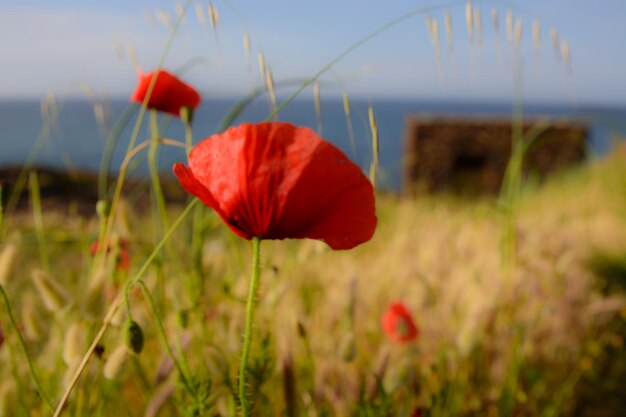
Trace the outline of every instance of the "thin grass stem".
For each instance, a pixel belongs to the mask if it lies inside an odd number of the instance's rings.
[[[165,346],[166,350],[179,374],[183,384],[190,395],[195,396],[195,391],[189,381],[187,374],[181,365],[168,340],[164,325],[159,314],[156,304],[146,284],[141,278],[127,285],[127,291],[134,285],[138,285],[142,290],[158,328],[160,338]],[[183,354],[182,350],[179,347],[181,357]]]
[[[35,172],[30,172],[29,181],[30,194],[32,206],[34,223],[35,227],[41,260],[43,268],[47,271],[50,271],[49,253],[48,250],[43,223],[43,218],[41,202],[40,188],[37,173]]]
[[[18,339],[20,348],[22,351],[26,359],[29,371],[34,382],[41,397],[50,410],[54,409],[53,403],[43,389],[43,388],[35,370],[33,361],[28,352],[27,346],[19,329],[10,305],[9,299],[2,285],[0,285],[0,291],[7,314],[12,327]]]

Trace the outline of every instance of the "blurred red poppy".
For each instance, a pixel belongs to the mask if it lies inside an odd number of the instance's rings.
[[[244,124],[208,138],[199,143],[190,154],[188,167],[182,164],[175,164],[174,171],[184,189],[215,210],[236,234],[247,239],[254,237],[265,239],[308,238],[324,241],[333,249],[349,249],[370,239],[376,227],[374,188],[358,166],[353,163],[336,147],[320,138],[309,128],[295,126],[288,123],[271,122],[256,124]]]
[[[122,270],[127,271],[130,267],[130,257],[128,247],[128,241],[125,239],[119,239],[119,251],[116,265],[118,270]],[[94,255],[98,252],[99,248],[99,241],[94,241],[90,247],[90,254]],[[112,248],[111,243],[108,248],[107,253],[111,251]]]
[[[417,338],[418,334],[418,330],[409,311],[403,303],[399,302],[396,302],[391,304],[382,317],[382,326],[384,331],[391,340],[402,343],[407,343]]]
[[[201,97],[197,91],[192,87],[165,70],[160,70],[144,74],[140,71],[138,74],[139,80],[135,90],[131,96],[130,100],[134,102],[143,103],[151,82],[153,76],[158,73],[153,89],[147,104],[147,108],[165,112],[180,117],[180,112],[182,108],[188,108],[193,111],[199,105]]]

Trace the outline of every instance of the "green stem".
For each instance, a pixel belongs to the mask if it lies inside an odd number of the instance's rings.
[[[122,166],[119,171],[113,194],[111,206],[111,213],[108,219],[107,226],[104,235],[99,237],[99,242],[102,242],[101,248],[108,246],[112,232],[117,210],[126,176],[126,166]],[[148,104],[158,77],[158,71],[156,75],[152,77],[131,134],[126,153],[127,156],[134,148]],[[171,32],[157,65],[156,70],[160,70],[171,47],[182,22],[182,17],[179,17]],[[189,0],[183,5],[183,17],[192,2],[193,1]],[[105,259],[105,256],[100,256],[94,264],[98,268]]]
[[[253,248],[252,272],[247,303],[245,329],[240,367],[239,376],[239,399],[243,417],[249,417],[248,401],[246,389],[247,365],[252,336],[252,328],[254,313],[254,307],[260,273],[260,239],[254,236],[252,240]]]
[[[33,211],[34,223],[40,252],[41,260],[44,270],[49,271],[49,256],[43,223],[40,189],[37,173],[32,171],[29,178],[30,194]]]
[[[150,110],[150,123],[152,135],[151,140],[148,157],[150,175],[158,211],[161,222],[157,229],[158,233],[157,240],[160,239],[163,230],[167,229],[167,221],[165,204],[162,189],[160,183],[158,169],[158,162],[157,158],[159,147],[159,137],[157,111],[155,110]]]
[[[26,344],[18,328],[18,326],[12,311],[8,297],[2,285],[0,285],[0,294],[2,297],[9,320],[13,329],[17,335],[20,347],[26,358],[28,367],[32,378],[40,395],[51,411],[54,407],[51,401],[46,394],[41,385],[41,383],[36,373],[32,359],[28,352]]]
[[[193,141],[193,137],[191,125],[188,121],[183,121],[184,125],[186,144],[186,150],[187,158],[191,152],[192,148]]]
[[[133,104],[129,104],[126,109],[107,138],[107,140],[101,161],[98,182],[99,198],[102,200],[108,198],[108,186],[109,172],[112,159],[116,144],[122,132],[126,127],[132,116],[137,110],[137,106]]]
[[[173,351],[169,342],[167,336],[163,322],[160,317],[155,301],[145,283],[142,279],[140,279],[133,283],[140,286],[145,297],[148,303],[158,328],[161,339],[166,348],[167,352],[176,368],[185,387],[191,396],[195,396],[195,393],[184,370]],[[181,357],[183,354],[182,349],[180,353]]]

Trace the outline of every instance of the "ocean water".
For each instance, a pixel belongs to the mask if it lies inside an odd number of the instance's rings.
[[[394,100],[377,100],[372,102],[378,125],[380,140],[381,184],[390,190],[399,190],[401,185],[405,121],[411,115],[428,114],[432,115],[485,116],[510,117],[512,103],[458,102],[437,102]],[[106,139],[105,133],[96,121],[93,105],[88,100],[59,100],[59,114],[51,132],[37,152],[36,165],[65,169],[99,170]],[[0,167],[24,165],[43,127],[40,102],[33,100],[0,101]],[[588,124],[590,155],[603,155],[609,151],[615,139],[626,137],[626,108],[611,107],[526,104],[524,111],[526,116],[545,116],[562,117]],[[322,102],[322,136],[339,147],[366,171],[371,161],[371,144],[367,111],[369,103],[365,100],[350,100],[354,135],[354,147],[351,142],[341,99],[327,99]],[[195,113],[193,124],[194,143],[216,132],[221,122],[236,103],[236,99],[206,99]],[[122,99],[110,102],[110,118],[112,127],[125,111],[135,111],[121,130],[110,169],[114,174],[122,161],[138,112],[137,106]],[[280,114],[279,120],[318,129],[313,100],[299,99],[289,104]],[[269,115],[267,100],[259,99],[250,104],[235,123],[261,121]],[[173,163],[185,160],[184,149],[163,146],[160,156],[161,175],[170,175]],[[184,141],[184,132],[180,120],[160,115],[160,136]],[[145,151],[134,158],[133,175],[145,175],[147,171]],[[146,117],[136,143],[149,139]]]

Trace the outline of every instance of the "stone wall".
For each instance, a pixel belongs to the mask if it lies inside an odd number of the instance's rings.
[[[512,125],[510,119],[484,118],[419,117],[411,116],[407,118],[405,134],[405,170],[403,186],[405,195],[423,192],[449,191],[464,194],[495,193],[499,191],[511,152]],[[586,158],[587,127],[581,124],[565,123],[545,123],[538,120],[525,120],[523,128],[524,133],[536,131],[541,127],[541,133],[529,148],[524,161],[524,172],[542,179],[549,173],[582,161]]]

